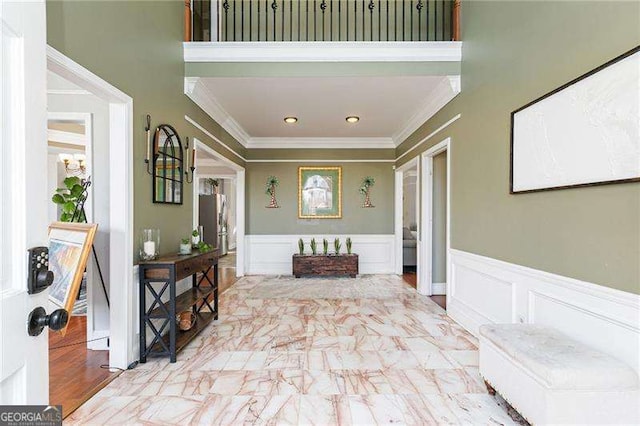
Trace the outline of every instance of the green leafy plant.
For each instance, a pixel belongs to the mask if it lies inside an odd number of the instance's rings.
[[[62,211],[60,218],[60,221],[65,222],[71,222],[73,218],[73,215],[78,205],[83,201],[82,196],[84,190],[81,179],[77,177],[67,177],[64,181],[64,187],[56,189],[55,193],[52,197],[52,201],[61,207]],[[87,221],[83,210],[76,219],[79,222],[85,222]]]
[[[181,240],[181,244],[187,245],[185,244],[190,244],[190,238],[182,238]]]
[[[302,238],[300,238],[298,242],[299,254],[302,255],[304,254],[304,242]]]
[[[310,247],[313,255],[316,255],[317,253],[317,246],[315,238],[312,238],[310,243]]]
[[[350,237],[349,236],[346,240],[346,246],[347,252],[348,254],[352,254],[352,241]]]
[[[198,230],[196,229],[194,229],[191,234],[192,237],[199,237],[200,235]]]
[[[202,253],[208,252],[212,250],[213,250],[213,246],[204,242],[205,241],[200,241],[197,245],[197,249]]]
[[[211,186],[211,192],[213,193],[217,193],[217,189],[219,185],[219,179],[207,178],[205,182]]]
[[[340,253],[341,244],[339,238],[336,238],[334,241],[334,247],[335,253],[336,255]]]
[[[323,254],[326,255],[327,255],[328,251],[328,241],[325,239],[323,239]]]

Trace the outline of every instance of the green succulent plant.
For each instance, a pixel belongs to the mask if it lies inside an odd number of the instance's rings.
[[[300,238],[298,242],[299,254],[302,255],[304,254],[304,242],[302,238]]]
[[[339,254],[340,252],[341,244],[339,238],[336,238],[334,241],[334,246],[335,254]]]
[[[346,240],[346,246],[347,252],[348,254],[352,254],[352,241],[350,237],[349,236]]]
[[[328,241],[325,239],[323,239],[323,254],[326,255],[327,255],[328,251]]]
[[[204,242],[205,241],[200,241],[197,245],[197,249],[202,253],[208,252],[212,250],[213,250],[213,246]]]
[[[317,253],[317,246],[315,238],[312,238],[310,243],[310,247],[313,255],[316,255]]]

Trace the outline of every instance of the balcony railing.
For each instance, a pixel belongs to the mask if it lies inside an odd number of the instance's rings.
[[[249,42],[374,41],[444,41],[459,40],[459,0],[249,0],[185,0],[185,41]]]

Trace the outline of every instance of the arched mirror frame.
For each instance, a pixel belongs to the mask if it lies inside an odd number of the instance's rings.
[[[183,150],[181,141],[177,132],[171,125],[165,124],[160,124],[156,130],[154,140],[153,171],[153,190],[152,195],[154,203],[169,204],[183,204]]]

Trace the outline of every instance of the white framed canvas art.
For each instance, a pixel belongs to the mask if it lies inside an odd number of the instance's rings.
[[[511,117],[511,193],[519,193],[584,186],[640,181],[640,46],[512,112]]]

